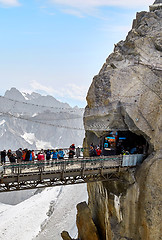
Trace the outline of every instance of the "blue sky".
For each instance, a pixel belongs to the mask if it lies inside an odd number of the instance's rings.
[[[148,10],[153,1],[151,0],[138,0],[134,1],[126,0],[0,0],[0,75],[1,87],[0,94],[3,95],[8,88],[15,87],[22,91],[30,93],[34,91],[45,95],[49,94],[62,101],[67,102],[72,106],[77,105],[83,108],[86,104],[86,94],[94,76],[98,73],[108,56],[113,50],[114,44],[121,40],[124,40],[131,27],[132,23],[137,11]]]

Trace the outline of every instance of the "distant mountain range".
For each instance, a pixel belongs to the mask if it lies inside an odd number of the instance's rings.
[[[7,90],[4,96],[0,96],[0,150],[12,148],[10,149],[15,150],[19,148],[19,147],[32,149],[68,147],[73,143],[77,146],[83,145],[82,144],[84,136],[83,123],[83,110],[77,107],[71,108],[67,103],[63,103],[57,100],[51,96],[43,96],[39,94],[34,92],[30,94],[26,93],[22,93],[14,87],[9,90]]]

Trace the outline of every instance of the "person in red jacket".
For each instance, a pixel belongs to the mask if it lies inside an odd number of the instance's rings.
[[[44,161],[45,159],[43,152],[42,151],[38,153],[38,160],[40,161]]]
[[[97,156],[100,156],[102,152],[102,151],[98,146],[96,149]]]

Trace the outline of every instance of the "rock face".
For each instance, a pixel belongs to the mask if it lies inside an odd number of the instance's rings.
[[[156,239],[161,240],[161,205],[162,201],[161,196],[161,188],[162,190],[161,181],[162,181],[160,169],[162,166],[162,158],[157,155],[148,159],[147,159],[135,173],[129,172],[122,176],[118,175],[119,179],[116,181],[110,181],[102,183],[88,184],[89,204],[92,213],[92,217],[99,233],[100,239],[107,240],[111,239],[148,240]]]
[[[78,239],[85,240],[99,240],[98,233],[95,225],[92,219],[91,213],[89,208],[86,203],[87,202],[83,202],[77,205],[77,221],[78,235]]]
[[[157,0],[153,3],[156,4],[162,3],[162,0]]]
[[[87,130],[87,134],[95,133],[95,135],[99,136],[103,135],[103,131],[107,131],[113,129],[127,130],[144,134],[152,147],[156,150],[161,150],[161,137],[162,125],[161,116],[162,86],[161,82],[162,72],[162,62],[161,58],[162,52],[162,11],[156,11],[154,12],[143,12],[137,13],[137,17],[133,22],[132,30],[128,34],[125,41],[121,41],[115,45],[114,52],[108,58],[97,76],[95,76],[88,92],[87,99],[88,104],[85,110],[84,118],[85,128]],[[89,142],[89,138],[85,140]]]
[[[162,9],[162,0],[156,0],[153,5],[150,6],[150,11],[154,11],[160,9]]]
[[[84,142],[84,147],[88,147],[92,143],[98,143],[98,139],[107,132],[114,130],[128,130],[139,135],[143,135],[149,144],[149,156],[136,170],[132,170],[122,175],[118,174],[117,180],[100,183],[94,183],[88,184],[89,202],[93,220],[97,228],[101,240],[115,240],[119,239],[136,240],[161,240],[161,225],[162,213],[161,209],[162,203],[162,179],[161,175],[162,163],[162,68],[162,9],[158,9],[150,12],[138,12],[136,18],[133,22],[132,29],[128,34],[125,41],[121,41],[115,45],[114,51],[108,58],[97,76],[95,76],[88,92],[87,99],[87,105],[84,116],[84,123],[86,131],[86,136]]]

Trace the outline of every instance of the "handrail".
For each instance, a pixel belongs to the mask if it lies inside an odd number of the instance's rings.
[[[6,164],[1,167],[0,174],[0,179],[4,178],[5,177],[13,176],[13,174],[19,175],[22,174],[29,174],[31,175],[35,173],[40,173],[55,172],[68,171],[72,172],[78,170],[85,169],[83,170],[90,169],[98,169],[103,168],[103,169],[115,167],[119,168],[120,167],[135,167],[136,165],[141,163],[143,159],[143,155],[141,154],[137,154],[133,155],[116,155],[106,156],[94,157],[74,158],[56,159],[54,160],[34,161],[14,163],[13,164],[9,163]]]
[[[67,169],[72,171],[76,169],[80,169],[84,168],[88,165],[86,164],[94,165],[100,164],[99,165],[98,167],[104,166],[104,163],[113,162],[115,163],[115,165],[121,166],[122,158],[120,155],[118,156],[106,156],[96,157],[78,158],[69,158],[57,160],[45,161],[24,162],[11,164],[12,163],[10,163],[3,165],[3,172],[1,173],[1,177],[6,176],[12,175],[13,173],[17,173],[19,174],[23,172],[28,173],[32,173],[40,171],[44,172],[49,171],[59,171],[63,169],[65,170]]]
[[[102,158],[98,157],[94,157],[80,158],[65,158],[62,160],[61,161],[57,159],[56,160],[52,160],[52,159],[48,162],[47,160],[39,161],[38,160],[33,162],[34,161],[29,161],[27,162],[23,161],[20,163],[13,163],[15,164],[7,163],[2,166],[6,169],[12,167],[23,167],[28,166],[26,167],[33,166],[37,166],[41,165],[45,166],[49,163],[59,164],[72,163],[89,162],[111,160],[116,160],[121,157],[120,155],[116,155],[116,157],[109,156],[111,157],[106,156],[102,156]]]

